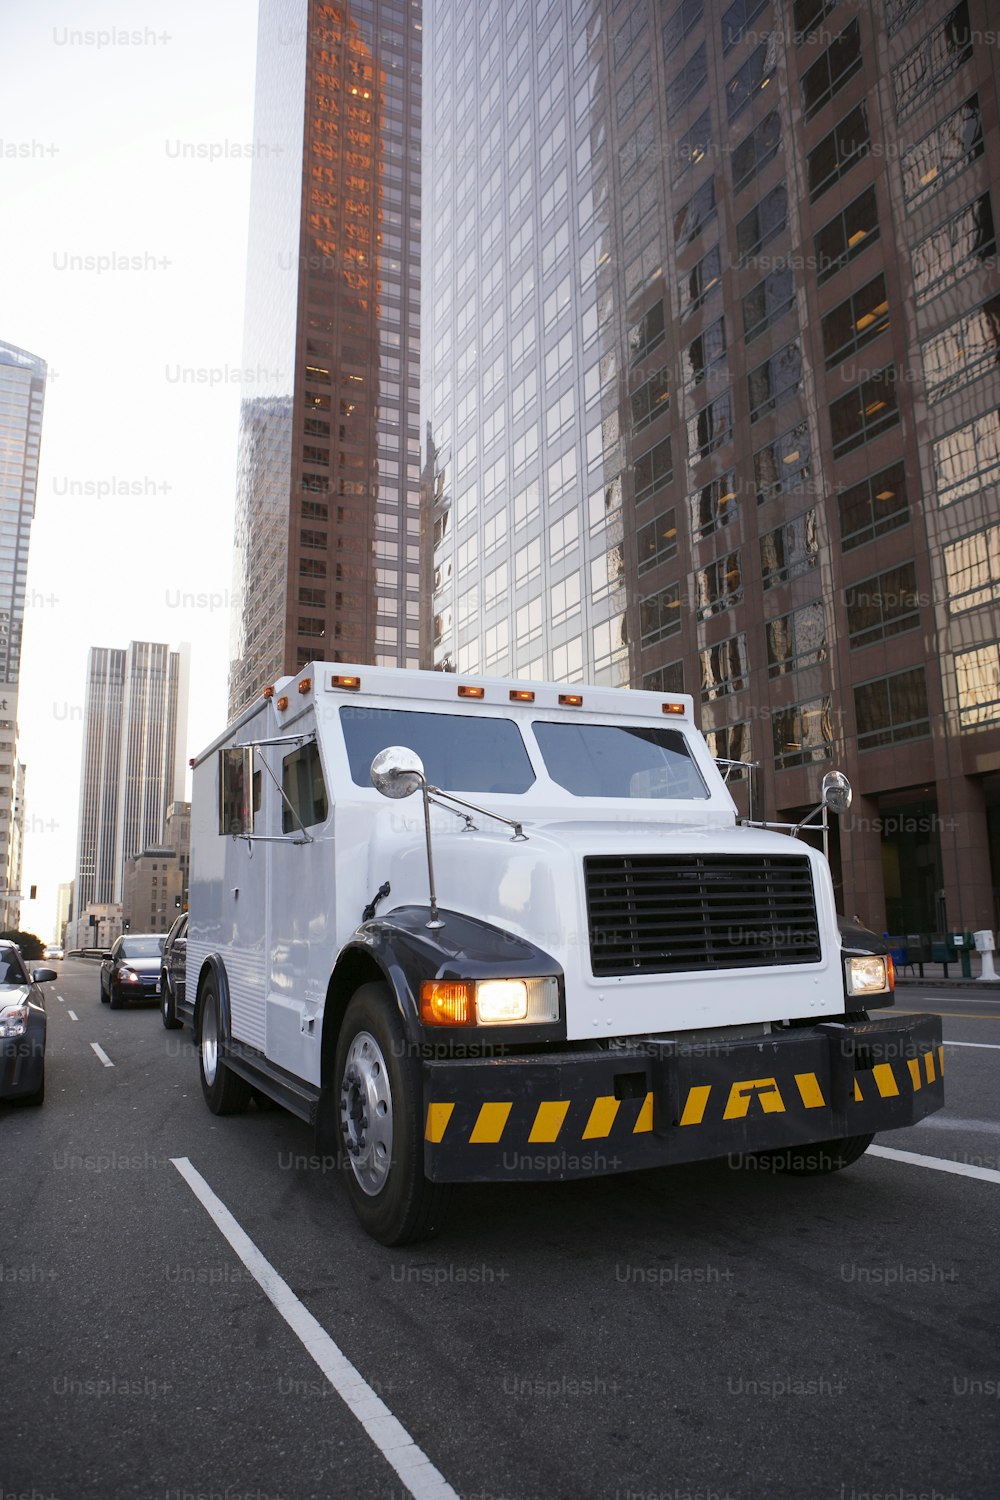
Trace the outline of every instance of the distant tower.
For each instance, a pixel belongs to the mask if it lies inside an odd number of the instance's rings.
[[[29,543],[34,511],[47,366],[43,360],[13,345],[0,341],[0,539],[0,922],[3,930],[17,930],[20,920],[20,885],[24,823],[24,767],[17,762],[17,697]]]
[[[253,699],[266,681],[315,657],[418,666],[420,595],[419,277],[421,4],[398,6],[374,0],[362,7],[314,0],[260,0],[254,140],[266,144],[253,161],[244,343],[247,390],[242,404],[238,467],[229,697],[231,714]]]
[[[162,643],[132,642],[126,650],[91,648],[88,659],[77,861],[75,915],[85,918],[89,906],[120,901],[126,859],[162,841],[167,808],[184,785],[188,667],[187,646],[176,652]]]

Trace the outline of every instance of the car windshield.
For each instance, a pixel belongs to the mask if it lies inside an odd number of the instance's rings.
[[[683,735],[679,730],[656,727],[535,721],[532,727],[550,777],[575,796],[616,799],[706,799],[709,794]]]
[[[11,950],[0,950],[0,985],[22,985],[30,982],[18,954]]]
[[[370,786],[370,764],[377,753],[388,746],[406,746],[420,756],[429,783],[447,791],[464,792],[524,793],[536,779],[518,726],[511,720],[485,715],[481,717],[355,706],[343,706],[340,715],[353,781],[360,786]]]
[[[122,946],[122,956],[129,959],[156,957],[162,952],[163,938],[153,937],[128,939]]]

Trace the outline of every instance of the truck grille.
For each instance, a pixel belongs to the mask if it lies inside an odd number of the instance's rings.
[[[822,957],[809,859],[792,855],[660,855],[585,856],[584,864],[592,970],[595,976],[733,968],[818,962]]]

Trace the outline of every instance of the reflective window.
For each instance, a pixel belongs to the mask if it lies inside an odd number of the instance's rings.
[[[969,274],[996,260],[996,241],[990,196],[988,192],[975,199],[918,244],[911,256],[917,306],[922,305],[956,284]]]
[[[807,420],[803,420],[754,454],[754,474],[758,505],[780,494],[802,488],[811,475],[811,442]]]
[[[650,798],[675,799],[705,799],[709,795],[682,733],[672,728],[534,721],[532,728],[548,772],[552,779],[575,796],[623,799]]]
[[[679,251],[692,241],[716,216],[715,179],[710,177],[692,196],[677,214],[674,221],[674,233],[675,247]]]
[[[830,759],[833,749],[832,708],[830,696],[822,696],[807,702],[772,711],[772,737],[774,766],[776,770],[789,769]]]
[[[703,0],[683,0],[675,9],[663,29],[663,54],[665,60],[670,58],[701,20],[703,13]]]
[[[858,750],[863,751],[929,736],[930,730],[925,672],[922,666],[860,685],[854,689]]]
[[[642,689],[667,694],[682,694],[684,690],[683,662],[679,660],[644,674],[642,681]]]
[[[748,767],[752,760],[751,728],[748,722],[739,722],[714,729],[705,728],[705,738],[711,755],[719,762],[731,761],[742,763],[720,766],[726,783],[744,779],[748,774]]]
[[[944,556],[948,595],[949,613],[953,615],[1000,601],[1000,526],[993,525],[945,547]]]
[[[705,619],[742,603],[744,594],[741,566],[740,551],[735,551],[717,559],[692,575],[697,611],[701,619]]]
[[[744,340],[748,344],[787,313],[794,304],[794,283],[791,269],[786,266],[781,266],[771,272],[755,285],[742,301]]]
[[[707,108],[695,123],[684,134],[670,151],[674,166],[671,186],[676,187],[688,170],[702,161],[712,146],[712,133],[710,112]]]
[[[978,94],[973,94],[968,100],[905,153],[902,159],[903,190],[907,206],[911,206],[936,192],[943,184],[962,171],[983,153],[982,122]]]
[[[848,637],[851,649],[858,649],[918,627],[920,623],[920,598],[917,591],[915,564],[911,561],[849,586],[844,592],[848,626]]]
[[[883,7],[886,19],[887,33],[889,37],[893,36],[914,12],[918,11],[926,2],[926,0],[883,0]]]
[[[814,508],[793,519],[760,537],[760,549],[762,584],[766,590],[810,572],[818,566],[820,548],[816,512]]]
[[[851,110],[809,154],[807,160],[807,170],[810,202],[814,202],[827,191],[867,154],[870,148],[870,140],[866,105],[862,104]]]
[[[666,87],[666,112],[668,123],[685,109],[704,85],[707,79],[707,60],[706,47],[702,44]]]
[[[687,423],[689,461],[692,465],[705,458],[731,439],[733,433],[731,393],[727,391],[704,406]]]
[[[282,833],[294,832],[302,827],[309,827],[325,821],[328,813],[328,804],[318,746],[315,740],[311,740],[284,757],[282,763]]]
[[[723,51],[727,53],[742,39],[747,29],[755,18],[765,9],[768,0],[735,0],[723,14],[722,21]]]
[[[881,273],[823,317],[821,325],[824,351],[827,370],[881,334],[889,325],[889,310],[884,275]]]
[[[715,645],[700,651],[699,656],[701,686],[700,693],[702,703],[708,703],[740,691],[749,686],[749,668],[746,633],[741,632]]]
[[[815,601],[785,615],[765,621],[765,630],[769,678],[773,679],[801,669],[821,664],[827,659],[826,620],[823,602]]]
[[[429,783],[450,791],[522,793],[529,789],[535,779],[519,727],[512,721],[491,716],[471,716],[346,705],[340,708],[340,718],[353,782],[359,786],[370,786],[370,763],[379,751],[391,745],[405,746],[419,754]]]
[[[694,540],[701,540],[734,521],[738,515],[737,482],[735,470],[730,469],[726,473],[711,480],[688,497],[691,533]]]
[[[664,309],[662,299],[652,307],[635,323],[631,325],[628,331],[628,343],[630,360],[634,364],[643,359],[664,340]]]
[[[855,17],[801,77],[801,92],[804,118],[808,120],[839,91],[860,67],[862,62],[859,21]]]
[[[681,614],[678,583],[674,583],[666,588],[640,601],[640,621],[641,643],[644,648],[681,630]]]
[[[818,231],[813,240],[817,283],[822,284],[881,237],[874,186],[868,188]]]
[[[895,366],[891,364],[854,388],[844,396],[831,402],[829,407],[834,456],[838,457],[866,443],[899,422],[899,415]]]
[[[794,0],[793,13],[796,46],[812,41],[816,30],[824,18],[837,4],[839,0]]]
[[[927,98],[972,55],[972,41],[967,0],[960,0],[953,10],[927,32],[917,45],[891,72],[897,120],[902,121]]]
[[[691,388],[701,383],[708,377],[726,371],[726,340],[724,318],[720,317],[695,338],[681,356],[681,375],[686,387]]]
[[[718,292],[721,287],[721,256],[720,247],[716,245],[702,257],[690,271],[679,277],[679,308],[681,319],[696,310],[713,291]]]
[[[737,193],[749,184],[753,179],[776,154],[781,145],[781,125],[777,111],[771,111],[734,150],[732,156],[733,192]]]
[[[996,366],[1000,357],[1000,296],[969,312],[922,344],[921,349],[927,397],[932,403],[980,378]]]
[[[787,187],[782,183],[769,191],[737,225],[737,249],[743,265],[765,245],[785,228],[787,220]]]
[[[943,507],[1000,481],[1000,410],[992,410],[934,443],[934,465],[938,503]]]
[[[656,518],[639,529],[637,542],[638,562],[638,570],[640,574],[657,565],[675,558],[678,550],[677,539],[676,514],[673,507],[660,513]]]
[[[897,463],[842,491],[838,496],[842,551],[846,552],[880,537],[906,524],[910,516],[903,464]]]
[[[1000,721],[1000,642],[992,642],[984,646],[958,654],[954,658],[957,686],[960,725],[962,729],[974,728],[980,725]]]
[[[747,60],[727,82],[726,87],[727,118],[732,123],[762,89],[766,88],[773,78],[776,64],[776,49],[773,37],[769,37],[757,47]]]
[[[631,395],[630,402],[633,432],[637,432],[669,409],[669,392],[668,369],[665,367],[658,371]]]
[[[671,437],[667,436],[653,448],[635,459],[635,502],[641,503],[666,485],[673,478]]]
[[[802,377],[802,356],[798,341],[792,341],[753,369],[748,376],[748,390],[750,410],[750,422],[754,423],[796,395],[800,389]]]

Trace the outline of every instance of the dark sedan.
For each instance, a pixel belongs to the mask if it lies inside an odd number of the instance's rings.
[[[121,1009],[128,1001],[143,999],[159,999],[161,963],[164,936],[155,934],[125,934],[117,939],[102,961],[100,979],[100,996],[102,1003],[110,1003],[111,1009]]]
[[[165,939],[161,961],[161,1015],[164,1027],[168,1029],[178,1029],[183,1025],[185,1001],[186,951],[188,916],[186,912],[176,919]]]
[[[45,1004],[39,985],[57,978],[55,971],[49,968],[37,968],[28,974],[16,945],[0,941],[0,1098],[18,1099],[28,1104],[41,1104],[44,1098],[45,1078],[45,1051],[47,1024]]]

